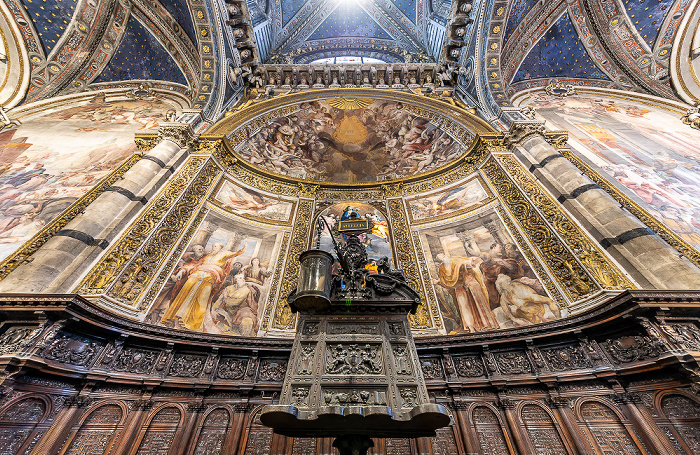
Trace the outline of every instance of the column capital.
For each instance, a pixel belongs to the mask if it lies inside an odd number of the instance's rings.
[[[509,130],[505,135],[505,142],[509,145],[518,145],[528,138],[534,135],[538,135],[543,137],[546,130],[544,121],[534,120],[525,120],[521,121],[514,121]]]
[[[178,122],[164,122],[159,124],[157,142],[159,143],[164,140],[169,140],[175,143],[182,148],[189,146],[196,138],[196,136],[190,124]]]

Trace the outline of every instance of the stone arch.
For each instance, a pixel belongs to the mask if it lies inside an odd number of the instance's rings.
[[[676,448],[689,453],[700,453],[700,404],[697,399],[686,394],[681,391],[665,391],[659,394],[656,399],[656,406],[659,411],[659,415],[662,417],[658,423],[659,427],[664,431]]]
[[[225,441],[228,433],[231,427],[231,411],[226,407],[221,406],[210,409],[202,418],[199,428],[199,432],[193,455],[219,455],[223,453]]]
[[[73,432],[74,436],[67,446],[67,450],[63,453],[66,455],[75,455],[85,453],[85,447],[90,447],[89,454],[107,454],[122,429],[126,414],[125,406],[121,403],[109,402],[103,402],[98,404],[86,412],[76,426],[76,431]]]
[[[612,406],[600,400],[587,399],[579,402],[576,407],[576,416],[583,425],[584,432],[593,446],[598,448],[598,452],[625,455],[639,455],[643,453],[639,448],[639,443],[626,424],[626,419]]]
[[[538,403],[532,402],[525,402],[520,405],[518,414],[529,438],[530,442],[535,454],[545,454],[549,455],[560,454],[565,455],[569,453],[564,442],[566,440],[560,433],[559,426],[556,421],[550,410]]]
[[[134,454],[137,455],[151,455],[155,453],[167,453],[171,446],[175,438],[177,432],[182,422],[184,413],[179,405],[171,404],[165,404],[152,412],[148,419],[146,424],[141,429],[141,436],[138,448]]]
[[[47,419],[51,408],[50,400],[41,395],[35,395],[27,396],[25,395],[8,403],[4,408],[0,410],[0,453],[19,453],[30,445],[32,440],[41,435],[39,425]]]
[[[491,406],[483,404],[479,404],[471,409],[470,416],[475,434],[475,439],[478,443],[481,453],[488,455],[499,455],[513,453],[512,447],[504,425],[498,411]]]

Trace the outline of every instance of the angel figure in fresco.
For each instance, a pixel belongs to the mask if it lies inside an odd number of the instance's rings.
[[[188,277],[179,289],[173,289],[173,300],[161,320],[164,325],[171,325],[178,323],[189,330],[201,331],[204,318],[209,307],[211,297],[217,293],[233,266],[234,258],[240,255],[245,251],[247,244],[237,251],[231,251],[234,239],[230,239],[227,245],[218,242],[213,244],[211,252],[182,266],[175,274],[176,282],[181,283],[184,277]]]
[[[438,268],[438,279],[433,280],[434,284],[444,287],[457,305],[460,315],[463,331],[470,332],[500,328],[492,312],[489,304],[488,293],[479,266],[481,260],[477,257],[451,257],[444,253],[438,253],[435,260],[440,264]]]

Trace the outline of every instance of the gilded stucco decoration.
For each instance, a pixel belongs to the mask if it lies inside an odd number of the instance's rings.
[[[504,204],[510,213],[525,230],[530,240],[536,245],[547,264],[554,272],[557,279],[571,301],[577,301],[600,290],[599,286],[579,263],[571,252],[561,241],[554,230],[550,228],[544,215],[539,212],[525,196],[493,157],[485,165],[483,169],[485,174],[494,186]]]
[[[561,318],[570,305],[596,298],[603,290],[616,291],[630,286],[625,277],[525,171],[508,149],[531,134],[546,134],[549,141],[560,147],[567,135],[543,130],[540,122],[532,122],[535,128],[524,128],[520,138],[499,134],[468,112],[402,93],[382,98],[373,91],[371,99],[387,99],[404,103],[401,110],[409,111],[468,141],[460,158],[427,173],[377,182],[341,183],[306,180],[257,168],[235,152],[234,146],[267,122],[294,114],[307,95],[302,93],[259,102],[228,117],[195,139],[190,129],[167,123],[179,145],[190,146],[190,155],[162,190],[146,204],[143,212],[108,249],[76,290],[110,309],[151,324],[209,333],[250,336],[291,336],[297,320],[286,304],[286,296],[296,287],[299,254],[310,247],[315,216],[329,207],[348,203],[371,206],[383,214],[395,268],[402,268],[410,283],[417,289],[424,302],[409,322],[419,336],[526,325]],[[439,269],[446,263],[437,257],[435,239],[425,232],[449,229],[443,245],[465,268],[492,271],[481,290],[483,321],[463,321],[464,303],[449,297],[451,288]],[[195,273],[201,273],[203,261],[221,257],[220,274],[208,279],[208,294],[193,290]],[[529,306],[516,303],[500,305],[495,293],[514,292],[518,289],[537,303]],[[499,257],[517,268],[496,284],[499,269],[487,269]],[[147,149],[157,143],[157,136],[141,134],[139,138]],[[260,270],[258,282],[245,275],[255,261]],[[449,232],[450,226],[471,226],[468,232]],[[460,242],[468,251],[458,251]]]
[[[98,295],[104,293],[114,282],[123,269],[126,263],[132,259],[137,252],[141,250],[142,244],[150,237],[154,230],[170,211],[173,206],[189,186],[190,183],[202,170],[206,166],[208,175],[216,166],[205,157],[192,157],[160,193],[152,200],[144,213],[109,250],[78,287],[78,292],[85,295]]]

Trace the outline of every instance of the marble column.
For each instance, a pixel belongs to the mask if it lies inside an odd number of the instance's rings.
[[[0,292],[27,293],[69,293],[82,276],[117,236],[121,230],[141,213],[148,202],[163,186],[187,157],[187,143],[193,139],[194,134],[189,124],[173,122],[162,124],[159,129],[159,143],[128,170],[121,179],[108,188],[85,209],[50,239],[24,263],[0,282]]]
[[[516,154],[539,182],[588,230],[599,243],[641,287],[664,289],[700,289],[700,270],[625,209],[611,196],[592,181],[547,141],[544,136],[544,121],[516,121],[506,136],[506,142],[513,146]]]

